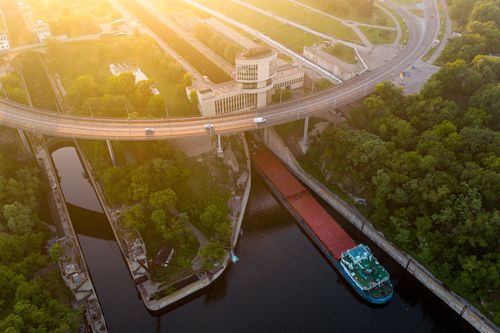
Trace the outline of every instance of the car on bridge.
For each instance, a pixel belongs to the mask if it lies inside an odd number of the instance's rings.
[[[254,117],[254,122],[257,124],[261,123],[265,123],[266,121],[266,119],[262,117],[256,117],[255,119]]]
[[[147,128],[144,129],[144,130],[146,134],[150,135],[154,134],[154,129],[149,127]]]
[[[215,128],[213,127],[215,126],[211,123],[208,123],[204,125],[204,128],[208,130]]]

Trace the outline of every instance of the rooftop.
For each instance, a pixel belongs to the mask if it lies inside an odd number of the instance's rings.
[[[249,60],[254,59],[260,59],[268,57],[276,53],[275,51],[267,47],[255,47],[257,48],[253,48],[246,50],[241,51],[236,57],[238,59],[245,59]]]

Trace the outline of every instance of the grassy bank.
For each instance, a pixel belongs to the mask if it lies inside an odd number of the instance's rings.
[[[343,10],[336,9],[333,5],[331,0],[300,0],[298,1],[307,5],[318,9],[326,13],[340,18],[346,20],[350,20],[362,23],[378,25],[390,27],[395,27],[395,24],[392,20],[384,11],[377,7],[374,7],[371,15],[362,15],[353,7],[346,8]]]
[[[337,57],[345,62],[350,64],[354,64],[357,63],[356,54],[354,49],[345,45],[337,43],[335,45],[327,47],[324,48],[324,51],[336,57]]]
[[[361,30],[372,44],[388,44],[393,43],[395,39],[397,34],[396,31],[392,30],[380,29],[363,26],[359,26]]]
[[[263,0],[249,0],[248,3],[273,13],[282,17],[301,24],[315,30],[332,36],[339,39],[355,42],[360,42],[359,38],[350,27],[345,26],[339,21],[313,11],[301,6],[295,4],[287,0],[275,0],[271,1]]]
[[[215,83],[221,83],[230,80],[229,76],[208,58],[181,37],[167,27],[155,16],[146,9],[136,2],[132,0],[120,0],[122,4],[123,4],[137,16],[141,20],[148,23],[148,26],[161,38],[180,55],[202,74],[208,76],[211,81]]]
[[[198,2],[222,13],[234,19],[259,31],[296,52],[301,54],[304,46],[308,46],[322,42],[322,38],[306,32],[300,29],[279,22],[262,14],[260,14],[243,6],[223,0],[198,0]]]

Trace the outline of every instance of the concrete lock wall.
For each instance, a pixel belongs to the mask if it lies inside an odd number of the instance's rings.
[[[348,204],[303,170],[292,153],[274,130],[273,128],[266,128],[259,133],[263,142],[267,147],[271,151],[282,160],[295,175],[311,189],[377,245],[424,285],[474,327],[479,331],[487,333],[500,332],[499,328],[474,307],[473,305],[444,286],[442,282],[436,278],[422,265],[412,257],[398,249],[389,241],[384,237],[383,233],[375,229],[370,221],[363,217],[355,207]]]

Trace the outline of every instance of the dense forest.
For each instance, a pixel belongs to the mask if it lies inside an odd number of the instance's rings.
[[[84,142],[83,146],[103,187],[106,199],[111,206],[126,207],[122,215],[122,225],[128,229],[139,231],[146,243],[149,256],[154,258],[159,249],[169,243],[177,252],[168,268],[154,267],[156,279],[162,279],[190,269],[191,262],[198,252],[200,245],[188,226],[192,222],[210,241],[200,250],[205,269],[225,254],[224,249],[227,245],[231,236],[231,229],[228,217],[228,203],[230,187],[228,180],[227,168],[216,157],[212,156],[215,161],[208,161],[210,157],[204,157],[207,161],[196,161],[187,158],[183,152],[174,150],[167,142],[146,142],[140,142],[115,144],[115,150],[119,156],[123,156],[122,166],[112,167],[107,156],[106,146],[101,142]]]
[[[6,130],[1,130],[2,143],[0,147],[0,331],[8,333],[21,332],[77,332],[80,315],[71,308],[72,296],[62,280],[57,262],[57,257],[51,258],[46,248],[46,243],[50,235],[49,227],[40,219],[39,212],[43,196],[42,185],[38,168],[34,165],[18,159],[19,155],[14,132],[12,137]]]
[[[471,4],[469,20],[461,38],[453,39],[440,59],[445,64],[426,84],[418,95],[404,96],[399,88],[387,83],[377,86],[375,93],[365,99],[361,107],[351,112],[346,127],[329,127],[317,139],[303,160],[305,168],[328,184],[367,199],[366,213],[372,222],[400,247],[414,256],[457,293],[472,301],[500,324],[500,219],[499,204],[500,180],[500,57],[488,54],[498,52],[499,42],[492,42],[490,34],[497,38],[500,34],[500,9],[498,1],[479,0]],[[489,27],[478,31],[478,27]]]
[[[60,76],[61,80],[67,91],[65,101],[67,112],[85,115],[131,118],[150,117],[167,117],[167,111],[169,116],[184,116],[198,114],[196,106],[190,103],[186,96],[185,87],[191,85],[191,76],[173,59],[164,53],[154,40],[144,35],[136,35],[129,37],[110,38],[94,41],[89,41],[70,43],[63,43],[52,41],[48,43],[48,63],[52,72]],[[149,79],[137,82],[133,74],[125,72],[117,76],[113,76],[109,69],[111,64],[117,65],[122,64],[131,67],[138,67]],[[153,87],[157,88],[161,94],[153,94]]]

